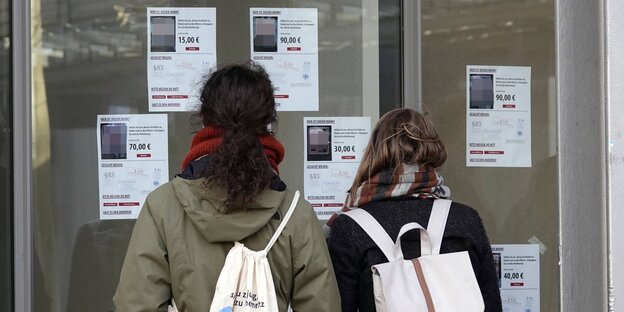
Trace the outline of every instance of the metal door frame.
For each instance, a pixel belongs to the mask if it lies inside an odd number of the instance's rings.
[[[421,0],[402,0],[402,12],[403,32],[402,36],[403,42],[403,55],[402,59],[403,65],[403,106],[421,111],[422,107],[422,76],[421,53]]]
[[[32,312],[32,291],[33,287],[32,274],[33,253],[32,220],[32,151],[31,92],[31,23],[30,0],[12,0],[12,56],[13,70],[12,74],[13,94],[13,164],[14,196],[14,311]]]

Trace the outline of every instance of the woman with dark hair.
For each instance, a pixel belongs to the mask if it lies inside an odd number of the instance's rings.
[[[234,65],[223,67],[212,74],[202,88],[200,114],[204,128],[196,133],[178,176],[149,194],[133,231],[114,301],[118,311],[166,311],[173,297],[180,311],[206,311],[210,308],[218,278],[228,253],[234,242],[240,242],[252,250],[262,250],[272,237],[293,200],[294,194],[278,176],[278,166],[284,155],[284,148],[268,129],[275,129],[276,113],[272,84],[266,72],[259,66],[252,63],[245,65]],[[313,210],[308,202],[299,201],[291,217],[268,254],[279,310],[286,311],[289,305],[296,311],[339,311],[340,299],[326,243]]]
[[[435,198],[449,198],[451,190],[443,184],[443,178],[435,171],[444,164],[447,156],[446,149],[432,125],[419,113],[411,109],[396,109],[382,116],[375,127],[349,193],[344,209],[333,216],[327,223],[326,231],[329,235],[328,244],[341,295],[343,312],[356,311],[364,312],[375,311],[371,266],[389,261],[385,255],[361,227],[344,213],[354,209],[362,209],[371,214],[395,242],[402,225],[415,221],[426,228]],[[485,304],[485,311],[502,311],[501,301],[493,259],[488,238],[478,213],[468,206],[452,202],[441,246],[440,253],[468,251],[474,272]],[[406,260],[420,257],[420,239],[418,231],[411,231],[402,236],[401,245]]]

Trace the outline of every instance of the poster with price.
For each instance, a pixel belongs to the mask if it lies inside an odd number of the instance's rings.
[[[466,97],[467,113],[466,134],[467,138],[466,163],[467,167],[531,167],[531,67],[503,66],[482,66],[468,65],[466,72]]]
[[[369,117],[306,117],[304,121],[304,191],[305,197],[313,206],[318,218],[322,220],[329,219],[333,213],[343,207],[347,192],[353,182],[365,148],[370,136],[371,122]]]
[[[147,66],[149,112],[179,111],[193,111],[199,103],[198,95],[203,79],[216,64],[216,8],[174,7],[156,8],[147,8]]]
[[[133,115],[97,115],[97,126],[98,166],[99,188],[100,219],[133,219],[137,218],[148,193],[169,180],[168,173],[168,139],[167,114],[135,114]]]
[[[540,281],[539,258],[539,245],[535,244],[511,244],[507,245],[491,245],[501,295],[504,312],[540,312]]]
[[[269,74],[275,88],[275,100],[278,111],[319,111],[318,43],[318,14],[316,8],[250,8],[250,37],[251,59],[263,65]]]

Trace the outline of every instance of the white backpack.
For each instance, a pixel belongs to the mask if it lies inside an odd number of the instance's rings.
[[[229,251],[217,282],[214,296],[209,312],[278,312],[278,303],[271,271],[267,257],[269,251],[280,235],[295,210],[300,194],[297,190],[291,204],[276,231],[265,248],[260,251],[252,251],[239,242],[235,242],[234,246]],[[168,311],[178,311],[174,301]]]
[[[442,254],[439,253],[451,203],[450,200],[436,199],[433,206],[427,229],[415,222],[405,224],[400,230],[396,242],[393,242],[387,233],[375,219],[363,209],[354,209],[345,214],[358,223],[373,240],[390,261],[372,266],[373,281],[376,310],[380,312],[426,311],[431,312],[463,312],[484,311],[484,302],[467,251]],[[401,248],[401,236],[407,232],[415,229],[420,229],[421,257],[410,260],[405,260]]]
[[[273,278],[267,258],[267,254],[280,235],[295,210],[299,197],[299,191],[296,191],[290,207],[265,249],[261,251],[252,251],[239,242],[235,242],[235,246],[229,251],[217,282],[215,292],[209,312],[278,312],[278,305]]]

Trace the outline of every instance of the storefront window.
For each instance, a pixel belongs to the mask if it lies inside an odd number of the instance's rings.
[[[374,123],[380,113],[400,105],[400,1],[352,0],[287,1],[283,0],[249,1],[169,0],[60,0],[32,0],[33,39],[33,144],[34,311],[113,311],[112,298],[135,220],[101,220],[99,210],[97,116],[107,114],[148,114],[147,57],[147,7],[216,7],[216,54],[219,65],[250,59],[250,7],[287,8],[316,8],[318,13],[319,111],[279,112],[277,136],[286,146],[285,161],[279,166],[282,177],[291,188],[303,190],[303,117],[370,116]],[[168,137],[169,179],[178,172],[197,125],[191,124],[191,112],[167,112]],[[390,31],[389,37],[379,41],[383,31]]]
[[[422,0],[422,12],[423,111],[431,117],[448,149],[449,157],[442,174],[452,190],[452,198],[475,208],[480,212],[492,244],[517,244],[542,243],[539,268],[540,311],[559,311],[558,212],[555,83],[555,39],[554,0],[505,1],[501,0],[454,0],[446,1]],[[509,66],[530,67],[530,78],[527,82],[530,87],[530,110],[524,124],[519,124],[515,118],[502,118],[495,124],[485,118],[467,126],[467,85],[467,65],[488,66]],[[507,131],[503,128],[512,129],[518,138],[505,140],[499,151],[511,153],[514,144],[526,143],[530,149],[516,151],[516,155],[526,155],[511,160],[507,167],[496,167],[489,165],[467,167],[467,134],[473,137],[479,135],[486,141]],[[521,104],[514,102],[512,93],[493,93],[492,80],[483,82],[481,95],[491,99],[480,103],[482,113],[489,114],[494,111],[492,100],[497,101],[496,95],[507,103],[502,109],[512,109]],[[503,305],[524,311],[535,310],[537,303],[522,295],[507,295],[503,293]],[[523,135],[528,129],[532,135],[527,143]],[[523,162],[527,155],[532,159],[529,167]],[[473,148],[477,154],[486,148]],[[482,77],[492,79],[489,72]]]
[[[11,77],[12,73],[11,68],[11,38],[10,1],[6,0],[0,0],[0,250],[3,250],[0,254],[0,302],[4,302],[6,307],[11,307],[13,300],[13,280],[12,276],[13,260],[12,243],[13,239],[12,212],[13,207],[12,200],[13,189],[12,186],[12,134],[11,95],[12,81]]]

